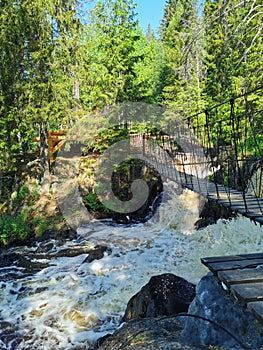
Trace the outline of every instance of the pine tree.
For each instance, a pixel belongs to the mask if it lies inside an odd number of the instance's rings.
[[[139,40],[136,41],[135,45],[135,49],[134,56],[137,57],[133,67],[134,73],[134,77],[132,81],[132,93],[134,101],[141,101],[154,104],[161,102],[161,97],[162,89],[160,76],[162,71],[163,59],[163,53],[161,41],[155,37],[154,33],[149,25],[146,35],[143,35],[142,31],[139,31]]]
[[[30,33],[28,26],[28,15],[19,2],[10,1],[0,1],[0,48],[1,52],[0,59],[0,118],[1,132],[0,145],[0,165],[2,174],[7,172],[13,175],[9,179],[13,179],[15,172],[20,168],[25,156],[27,149],[27,128],[21,114],[21,93],[23,92],[24,82],[28,73],[25,68],[27,56],[28,36]]]
[[[76,81],[73,68],[76,63],[75,55],[76,33],[79,28],[79,22],[76,18],[74,0],[66,0],[47,1],[37,0],[35,1],[2,2],[1,11],[1,35],[0,39],[2,67],[6,67],[1,71],[1,98],[2,102],[1,115],[4,137],[1,146],[1,153],[2,161],[8,160],[5,169],[14,170],[21,169],[21,160],[26,161],[27,154],[32,146],[33,137],[37,129],[40,137],[40,146],[42,165],[42,182],[49,181],[49,166],[47,136],[50,129],[59,127],[65,117],[70,114],[74,104],[72,89]],[[14,151],[20,151],[21,157],[15,157]]]
[[[258,58],[262,52],[262,37],[260,34],[262,30],[262,21],[263,17],[262,12],[263,6],[260,1],[249,2],[245,1],[237,1],[225,2],[221,0],[213,1],[207,0],[205,4],[205,10],[204,14],[206,38],[206,51],[205,64],[207,72],[205,82],[204,90],[210,102],[219,102],[230,97],[243,93],[255,87],[255,76],[262,80],[262,71],[260,62]]]
[[[161,34],[164,47],[165,60],[165,64],[163,68],[163,92],[164,104],[171,108],[180,115],[185,116],[194,112],[193,106],[198,107],[201,93],[200,88],[200,81],[202,78],[201,41],[201,36],[196,34],[199,30],[199,20],[197,14],[195,2],[190,0],[169,0],[166,5],[165,10],[165,14],[161,26]]]
[[[113,104],[127,100],[134,101],[133,80],[135,76],[134,65],[140,58],[136,54],[136,44],[141,35],[135,13],[135,5],[133,0],[108,0],[103,3],[98,2],[93,13],[91,30],[92,40],[91,46],[93,51],[92,56],[89,60],[89,66],[88,68],[91,73],[90,83],[88,87],[91,93],[90,98],[90,103],[94,108],[103,106],[107,104]]]

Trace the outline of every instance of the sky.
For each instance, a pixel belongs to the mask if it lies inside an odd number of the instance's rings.
[[[160,23],[161,18],[163,17],[166,0],[136,0],[137,5],[137,10],[139,23],[143,30],[144,31],[148,30],[147,29],[148,24],[150,23],[152,28],[155,32],[158,30]]]
[[[154,32],[157,32],[159,28],[161,18],[163,17],[166,0],[136,0],[133,2],[137,3],[136,13],[138,14],[137,18],[139,22],[139,24],[143,30],[145,33],[150,22],[151,26],[151,27]],[[95,5],[97,1],[93,0],[91,3],[87,3],[86,6],[87,8],[92,9]]]

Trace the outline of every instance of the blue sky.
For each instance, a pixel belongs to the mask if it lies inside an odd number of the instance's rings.
[[[153,30],[156,31],[158,30],[161,18],[163,17],[166,0],[136,0],[135,2],[138,4],[137,9],[139,23],[142,28],[144,31],[147,29],[148,23],[150,23]]]
[[[139,23],[144,32],[146,32],[148,24],[150,23],[152,28],[155,32],[159,29],[160,21],[163,16],[164,12],[164,8],[166,1],[167,0],[136,0],[133,2],[137,3],[136,13],[138,14],[137,18],[139,21]],[[94,7],[97,2],[97,1],[94,0],[90,3],[86,2],[86,8],[91,9]]]

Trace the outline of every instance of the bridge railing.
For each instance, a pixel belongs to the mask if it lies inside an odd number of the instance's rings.
[[[142,152],[151,163],[156,166],[157,170],[179,182],[185,187],[192,189],[209,198],[217,201],[221,204],[230,207],[234,210],[254,220],[263,224],[263,108],[262,87],[255,91],[234,98],[187,118],[184,123],[188,126],[182,134],[186,132],[189,140],[194,140],[193,145],[199,144],[202,149],[202,155],[194,146],[190,152],[180,148],[173,140],[180,140],[180,135],[174,135],[171,129],[171,135],[162,136],[161,140],[148,135],[141,135],[133,136],[133,141],[139,145],[138,153]],[[175,130],[180,134],[181,130]]]
[[[215,174],[213,180],[217,183],[240,190],[242,192],[247,192],[249,187],[255,196],[262,196],[262,190],[263,182],[262,178],[263,154],[263,101],[262,96],[263,86],[254,91],[238,96],[218,105],[187,118],[188,125],[192,128],[194,133],[200,141],[207,155],[212,160],[213,166],[220,166],[221,172]]]

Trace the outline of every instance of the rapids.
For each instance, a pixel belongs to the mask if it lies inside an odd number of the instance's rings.
[[[50,350],[89,349],[97,338],[115,330],[119,325],[127,303],[131,296],[138,292],[143,285],[147,283],[151,276],[167,272],[174,273],[194,283],[207,273],[207,269],[200,263],[200,258],[207,256],[262,252],[262,228],[242,216],[228,221],[224,220],[198,231],[194,230],[194,224],[197,220],[200,207],[200,197],[186,189],[183,193],[168,197],[161,205],[157,213],[148,223],[126,226],[97,222],[92,222],[89,226],[80,228],[77,239],[73,241],[61,242],[52,241],[39,243],[31,247],[22,247],[10,248],[8,252],[19,254],[34,263],[41,263],[43,268],[36,270],[15,265],[1,268],[0,287],[0,350]],[[88,254],[83,253],[84,249],[90,249],[100,243],[109,247],[102,259],[83,263]],[[79,251],[79,254],[61,254],[62,251]]]

